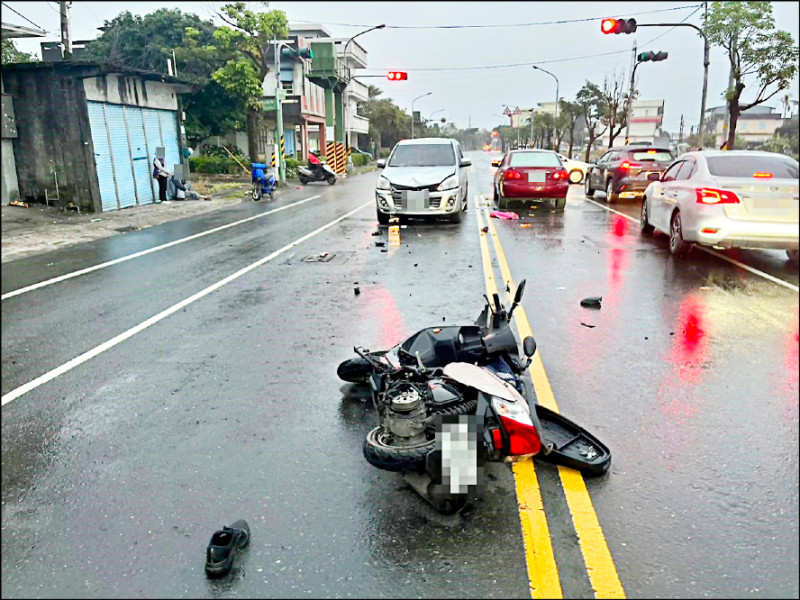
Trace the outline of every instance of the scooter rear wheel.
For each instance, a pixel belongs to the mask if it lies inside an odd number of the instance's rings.
[[[425,468],[426,455],[434,448],[436,440],[432,439],[414,446],[395,446],[390,444],[390,437],[384,429],[379,426],[369,432],[364,442],[363,451],[365,458],[371,465],[384,470],[396,472],[423,472]]]

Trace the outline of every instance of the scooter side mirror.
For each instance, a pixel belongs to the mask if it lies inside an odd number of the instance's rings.
[[[523,350],[526,357],[530,358],[534,355],[537,346],[535,340],[532,336],[527,336],[523,341]]]
[[[515,294],[514,301],[515,304],[519,304],[523,296],[526,282],[526,280],[522,280],[518,286]]]

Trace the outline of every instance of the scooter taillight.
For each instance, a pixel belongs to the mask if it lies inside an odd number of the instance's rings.
[[[492,397],[492,404],[508,437],[509,447],[506,452],[510,455],[537,455],[541,448],[541,442],[539,434],[532,422],[527,407],[518,402],[512,402],[496,397]],[[492,432],[494,442],[503,441],[498,429]],[[495,447],[501,448],[502,444],[495,443]]]

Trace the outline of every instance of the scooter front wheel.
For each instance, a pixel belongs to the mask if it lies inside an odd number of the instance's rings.
[[[328,176],[327,181],[327,182],[329,185],[333,185],[336,183],[336,179],[335,176]]]
[[[255,202],[261,200],[263,193],[261,182],[260,180],[252,183],[252,198]]]
[[[304,185],[308,183],[309,180],[305,176],[301,175],[299,175],[298,178],[299,178],[299,182]]]
[[[339,378],[345,381],[353,383],[358,383],[366,381],[369,376],[372,372],[372,366],[364,359],[360,357],[346,360],[341,363],[336,371]]]

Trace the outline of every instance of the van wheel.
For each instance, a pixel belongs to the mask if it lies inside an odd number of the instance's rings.
[[[591,185],[591,178],[589,173],[587,171],[587,174],[585,178],[585,196],[591,199],[594,195],[594,190]]]
[[[609,179],[607,182],[606,191],[606,199],[608,203],[613,203],[618,199],[618,195],[613,192],[613,180]]]
[[[460,210],[455,210],[457,211],[448,216],[451,223],[455,223],[457,224],[462,222],[464,214],[464,211]]]
[[[788,250],[786,251],[789,262],[795,265],[797,265],[800,258],[800,250],[796,249],[792,250]]]
[[[384,225],[388,225],[390,217],[391,216],[382,212],[378,209],[376,209],[377,211],[377,219],[379,224]]]

